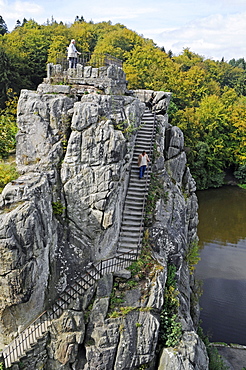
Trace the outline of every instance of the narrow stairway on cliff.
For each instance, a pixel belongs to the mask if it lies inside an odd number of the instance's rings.
[[[128,253],[137,257],[141,249],[141,243],[143,235],[144,221],[144,215],[146,200],[148,192],[150,180],[152,156],[153,139],[155,138],[155,122],[153,113],[147,108],[142,118],[142,123],[136,138],[129,182],[124,207],[120,232],[117,254]],[[139,179],[138,157],[143,151],[147,151],[146,152],[150,158],[149,164],[144,177],[145,178]]]

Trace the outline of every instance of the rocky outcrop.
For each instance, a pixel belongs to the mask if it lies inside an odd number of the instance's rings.
[[[34,318],[48,305],[50,300],[62,291],[69,281],[73,280],[88,262],[98,260],[106,256],[114,250],[121,217],[123,200],[127,184],[129,166],[135,137],[134,133],[140,122],[144,106],[136,98],[115,96],[86,95],[79,101],[64,94],[47,94],[24,90],[21,94],[18,106],[18,126],[16,158],[17,166],[22,175],[19,179],[7,185],[1,195],[1,270],[1,280],[3,288],[1,310],[2,339],[3,343],[30,321],[30,310]],[[125,135],[117,128],[119,124],[123,131],[131,128],[133,134]]]
[[[24,90],[21,94],[18,107],[17,164],[22,174],[19,178],[5,187],[0,198],[1,276],[2,296],[0,309],[1,343],[2,347],[51,303],[77,276],[87,265],[113,255],[116,249],[133,151],[136,132],[145,108],[145,104],[158,107],[157,130],[154,156],[151,160],[155,179],[163,191],[152,211],[152,220],[148,228],[148,239],[152,249],[152,257],[142,262],[141,272],[127,270],[105,276],[79,300],[75,301],[61,317],[53,321],[49,332],[39,344],[42,350],[37,356],[34,348],[22,361],[26,369],[42,368],[51,370],[66,369],[82,370],[97,369],[132,370],[141,368],[150,369],[208,369],[208,361],[204,345],[196,334],[197,312],[191,305],[194,283],[186,258],[190,245],[197,240],[197,204],[195,183],[186,165],[183,135],[179,128],[170,126],[166,112],[170,99],[170,93],[154,92],[135,92],[133,96],[85,94],[80,98],[64,88],[53,93],[48,85],[42,84],[36,92]],[[182,337],[176,348],[163,348],[160,339],[160,316],[163,308],[168,264],[175,264],[178,288],[179,320],[182,326]]]

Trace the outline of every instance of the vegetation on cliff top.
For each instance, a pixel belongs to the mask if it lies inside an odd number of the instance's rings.
[[[174,56],[170,50],[167,54],[164,49],[156,46],[152,40],[146,39],[121,24],[113,25],[109,22],[92,23],[77,18],[71,26],[53,20],[44,25],[40,25],[34,20],[19,22],[10,34],[6,30],[0,34],[0,107],[5,110],[8,100],[7,92],[10,87],[18,94],[22,88],[35,89],[46,75],[46,61],[56,63],[56,56],[60,53],[65,56],[70,39],[75,38],[78,50],[95,54],[108,53],[123,60],[123,67],[126,74],[130,89],[152,89],[172,92],[172,99],[169,111],[169,115],[171,123],[180,127],[184,132],[188,163],[199,189],[203,189],[222,185],[224,180],[224,170],[229,168],[240,183],[246,183],[246,151],[245,147],[246,133],[246,70],[244,58],[227,62],[210,60],[192,52],[187,47],[179,56]],[[1,129],[7,124],[7,120],[3,121],[4,111],[1,111]],[[1,143],[0,156],[4,155]]]

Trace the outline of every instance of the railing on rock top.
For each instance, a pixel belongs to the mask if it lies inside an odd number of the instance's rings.
[[[146,199],[146,195],[145,195],[142,208],[141,224],[137,249],[130,252],[119,254],[116,256],[99,262],[95,264],[91,263],[87,268],[86,272],[77,278],[76,282],[66,288],[65,290],[50,308],[46,311],[45,311],[15,338],[1,353],[6,368],[10,367],[29,351],[33,345],[38,342],[38,339],[42,338],[52,324],[52,320],[60,317],[64,310],[69,308],[69,306],[84,294],[87,289],[92,288],[95,283],[103,276],[120,270],[124,268],[129,267],[131,263],[137,259],[141,250],[141,230],[143,226],[144,218],[144,211]],[[151,139],[150,155],[152,153],[153,147],[153,140],[155,132],[155,126],[156,118],[154,113],[154,121]],[[147,189],[148,176],[146,176],[146,183],[145,188]]]
[[[82,52],[78,57],[77,59],[77,63],[82,65],[85,66],[91,66],[97,68],[104,66],[116,65],[117,66],[121,68],[122,68],[123,64],[122,60],[119,59],[111,55],[106,53],[102,54],[98,54],[86,52]],[[58,54],[56,59],[56,63],[61,65],[63,70],[67,70],[69,66],[69,62],[67,58],[64,54],[65,53],[62,53]]]

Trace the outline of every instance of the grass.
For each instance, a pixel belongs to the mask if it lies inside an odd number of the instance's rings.
[[[126,306],[124,307],[120,307],[119,310],[115,311],[114,311],[111,313],[109,315],[110,318],[117,318],[123,316],[125,316],[130,312],[137,309],[135,308],[137,307]]]

